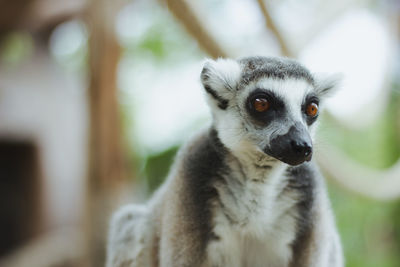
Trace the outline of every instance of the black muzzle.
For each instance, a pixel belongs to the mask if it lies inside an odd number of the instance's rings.
[[[286,134],[273,137],[272,138],[269,145],[265,149],[265,153],[285,163],[292,165],[298,165],[306,161],[310,161],[312,157],[312,143],[311,138],[306,128],[301,123],[297,123],[292,126]]]

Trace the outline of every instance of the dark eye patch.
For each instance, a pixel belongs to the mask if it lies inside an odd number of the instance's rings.
[[[246,100],[246,108],[248,113],[255,123],[261,126],[265,126],[269,124],[272,120],[283,117],[286,112],[284,102],[280,97],[276,95],[271,91],[264,89],[256,89],[250,94]],[[267,111],[263,112],[258,112],[254,107],[254,101],[257,99],[267,99],[270,106]]]
[[[307,116],[306,110],[308,105],[309,105],[312,103],[319,105],[320,100],[319,99],[315,94],[310,94],[305,97],[305,98],[302,105],[302,111],[303,117],[308,125],[310,125],[314,123],[317,119],[319,114],[313,117]]]

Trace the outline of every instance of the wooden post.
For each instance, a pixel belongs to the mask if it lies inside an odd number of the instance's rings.
[[[117,67],[121,50],[115,37],[114,28],[116,9],[115,1],[101,0],[91,0],[88,11],[89,45],[89,87],[88,91],[89,99],[90,128],[89,133],[89,164],[87,189],[87,225],[89,258],[87,266],[104,266],[106,239],[109,217],[115,205],[112,200],[126,180],[127,175],[121,136],[120,116],[117,98]]]

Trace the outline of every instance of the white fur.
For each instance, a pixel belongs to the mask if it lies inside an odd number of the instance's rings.
[[[150,256],[149,254],[150,250],[148,246],[150,243],[149,241],[152,230],[151,225],[147,220],[148,208],[143,205],[126,205],[116,212],[113,216],[110,227],[107,254],[107,261],[106,266],[150,266]]]
[[[208,248],[210,266],[250,266],[254,267],[269,266],[286,266],[291,258],[290,243],[294,240],[295,226],[295,222],[293,218],[283,215],[287,210],[291,208],[294,202],[289,199],[281,200],[277,200],[277,192],[279,192],[279,184],[282,178],[283,164],[277,163],[273,170],[268,171],[268,179],[265,183],[255,182],[247,177],[241,177],[240,171],[236,173],[236,177],[232,177],[232,180],[241,179],[241,185],[234,182],[225,186],[217,187],[224,206],[223,208],[216,206],[214,222],[215,226],[214,231],[221,239],[215,242],[211,242]],[[264,179],[267,173],[260,173],[255,169],[248,169],[244,171],[255,179]],[[238,224],[233,225],[227,218],[226,214],[239,222]],[[232,195],[225,190],[231,190],[237,199],[232,199]],[[254,202],[260,203],[255,207]],[[272,242],[265,242],[268,240]]]
[[[336,90],[340,87],[340,85],[344,78],[342,73],[326,74],[328,73],[315,73],[314,75],[316,86],[316,90],[319,94],[321,96],[330,96],[334,94]]]
[[[236,92],[235,98],[230,103],[230,112],[226,112],[217,108],[213,112],[215,123],[221,139],[231,150],[240,152],[244,151],[248,151],[249,146],[254,146],[249,152],[260,151],[269,142],[272,133],[281,135],[286,133],[295,122],[300,122],[307,127],[302,115],[301,107],[305,96],[315,90],[310,84],[303,80],[295,79],[278,80],[277,79],[264,78],[250,84],[239,92]],[[269,90],[273,92],[284,100],[289,113],[285,122],[278,125],[272,124],[264,129],[259,131],[253,130],[250,137],[243,129],[243,123],[247,124],[249,128],[253,127],[251,122],[244,120],[245,108],[245,100],[249,93],[257,88]],[[314,127],[310,126],[310,135],[313,137],[315,132]]]
[[[267,89],[273,92],[284,100],[286,106],[289,112],[288,120],[292,120],[292,122],[301,122],[305,125],[302,114],[301,107],[303,102],[306,95],[312,92],[313,88],[309,83],[304,80],[294,79],[279,80],[277,79],[269,79],[265,78],[257,81],[250,86],[246,88],[248,92],[256,88],[260,88]]]
[[[233,94],[236,89],[236,86],[239,81],[241,73],[241,69],[239,65],[235,60],[229,59],[219,59],[215,60],[207,59],[203,67],[206,68],[210,71],[210,80],[207,82],[213,90],[215,90],[220,93],[222,97],[229,99],[232,98]]]

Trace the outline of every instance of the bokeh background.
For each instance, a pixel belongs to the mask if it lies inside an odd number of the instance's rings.
[[[338,72],[344,77],[339,91],[328,102],[319,127],[316,158],[326,177],[348,267],[400,267],[400,2],[396,0],[235,0],[159,0],[68,0],[0,0],[0,267],[31,266],[103,266],[109,214],[123,203],[145,201],[164,179],[177,150],[194,133],[210,124],[210,118],[198,77],[205,58],[230,57],[236,58],[251,55],[286,56],[295,58],[320,75]]]

